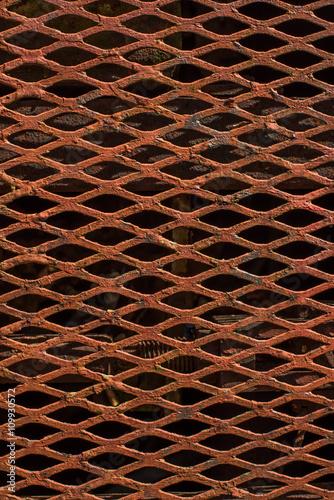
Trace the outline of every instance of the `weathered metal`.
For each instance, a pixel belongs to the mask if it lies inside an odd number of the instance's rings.
[[[333,424],[334,407],[333,182],[333,36],[334,7],[326,0],[202,1],[76,0],[7,0],[0,3],[0,64],[1,145],[0,156],[1,232],[0,375],[3,386],[0,403],[2,413],[0,470],[4,479],[8,470],[7,387],[16,387],[17,481],[15,494],[7,491],[6,478],[0,485],[0,498],[111,499],[248,499],[334,499]]]

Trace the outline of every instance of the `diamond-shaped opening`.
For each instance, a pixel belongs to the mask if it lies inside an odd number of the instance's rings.
[[[12,210],[14,210],[20,213],[29,214],[37,213],[42,212],[48,209],[57,205],[57,203],[55,203],[50,200],[42,198],[35,196],[24,196],[15,199],[6,205]]]
[[[14,87],[9,86],[2,83],[0,83],[0,97],[11,94],[14,90]],[[0,20],[1,22],[1,17]],[[8,105],[7,106],[8,108]]]
[[[89,265],[85,270],[94,275],[104,277],[112,278],[116,277],[121,274],[129,272],[135,269],[134,267],[129,265],[125,263],[114,260],[100,260],[93,264]]]
[[[58,9],[58,7],[52,4],[46,2],[42,0],[22,0],[8,8],[8,10],[20,15],[24,16],[28,18],[36,18],[42,16]],[[5,29],[9,29],[10,25]]]
[[[51,267],[47,263],[43,264],[32,261],[27,261],[29,262],[19,264],[9,269],[6,269],[6,273],[10,274],[19,278],[26,280],[32,280],[40,278],[46,271],[49,276],[57,269]]]
[[[174,211],[183,212],[185,213],[195,211],[204,207],[212,204],[213,202],[200,196],[196,196],[189,193],[181,193],[183,194],[176,195],[166,199],[161,203],[162,205],[173,209]]]
[[[117,469],[124,466],[128,465],[136,461],[134,458],[124,455],[116,453],[112,453],[108,452],[109,453],[103,453],[92,457],[87,461],[92,465],[104,469],[110,470]]]
[[[218,324],[234,323],[251,315],[242,310],[233,307],[221,306],[210,310],[203,314],[199,316],[205,320]]]
[[[310,161],[323,155],[324,153],[318,150],[310,148],[302,144],[296,144],[291,146],[290,146],[279,151],[272,153],[276,156],[292,163],[305,163]]]
[[[174,163],[163,168],[161,171],[180,179],[192,179],[210,172],[212,169],[204,165],[189,163],[191,162],[181,162],[179,163]]]
[[[161,366],[170,370],[177,373],[193,373],[202,369],[210,365],[210,363],[199,358],[192,356],[188,356],[179,356],[164,362]]]
[[[16,404],[24,407],[33,409],[42,408],[51,404],[58,400],[58,398],[44,392],[36,391],[27,391],[16,396]],[[27,432],[21,432],[27,430],[29,433],[29,427],[33,426],[38,424],[29,424],[22,427],[18,427],[16,430],[18,435],[23,437],[30,438],[30,436],[27,436]],[[50,434],[56,432],[56,430],[52,428],[52,432],[48,432],[44,435]],[[31,436],[33,440],[39,438],[36,436]],[[47,431],[51,428],[47,426],[41,426],[43,427],[47,427]]]
[[[157,146],[151,145],[143,145],[145,146],[140,146],[134,149],[129,153],[124,155],[140,163],[151,164],[173,156],[176,154],[171,151]],[[136,181],[132,181],[129,185],[130,185],[139,181],[137,179]],[[167,184],[165,181],[160,181],[160,183]]]
[[[307,210],[297,209],[285,213],[277,217],[276,216],[276,220],[293,227],[305,227],[318,221],[323,219],[323,217],[313,212]]]
[[[327,209],[325,210],[329,210],[333,211],[334,210],[333,203],[333,194],[328,194],[312,200],[312,204]]]
[[[245,147],[241,148],[237,148],[233,146],[225,145],[221,145],[219,146],[214,146],[208,147],[205,151],[201,152],[201,156],[209,159],[221,164],[229,164],[244,158],[251,155],[253,152]]]
[[[206,93],[218,99],[222,99],[224,100],[238,96],[249,91],[250,90],[246,87],[231,81],[222,80],[221,82],[211,83],[203,87],[202,87],[201,91]]]
[[[248,472],[246,469],[239,467],[227,463],[223,463],[225,464],[218,465],[206,470],[201,472],[202,475],[210,479],[222,481],[228,481],[238,477]]]
[[[203,295],[197,293],[191,292],[184,291],[173,294],[162,300],[162,303],[165,303],[175,308],[180,309],[193,309],[211,301],[212,299]]]
[[[334,53],[334,36],[330,36],[322,38],[321,38],[312,42],[309,42],[317,48],[325,51],[329,53]]]
[[[116,293],[110,292],[105,292],[92,297],[91,297],[83,302],[83,303],[102,310],[114,310],[125,306],[132,303],[136,302],[135,299]]]
[[[331,461],[334,451],[334,446],[333,444],[329,444],[325,446],[323,446],[321,447],[309,452],[311,454],[314,456],[327,460]]]
[[[177,420],[161,428],[167,431],[167,432],[183,436],[192,436],[210,427],[207,423],[204,423],[195,419],[185,419]]]
[[[10,118],[5,116],[1,116],[3,117],[0,117],[0,130],[3,130],[19,122]]]
[[[97,349],[78,342],[73,342],[68,342],[62,343],[53,346],[47,349],[46,352],[61,359],[77,359],[89,355],[89,354],[97,352]],[[77,278],[68,278],[70,280]]]
[[[12,241],[17,244],[22,246],[28,248],[36,247],[48,241],[54,240],[58,238],[57,236],[37,229],[25,229],[6,236],[7,240]]]
[[[123,122],[133,128],[145,131],[149,131],[158,129],[166,126],[174,122],[173,120],[164,116],[154,113],[141,113],[130,116],[124,119]]]
[[[98,211],[105,213],[113,213],[126,208],[135,204],[135,202],[125,198],[110,194],[104,194],[88,200],[82,203],[83,205]]]
[[[162,213],[152,210],[143,211],[138,213],[133,214],[123,219],[126,222],[128,222],[142,228],[148,229],[152,229],[172,221],[175,219]]]
[[[58,429],[42,424],[34,423],[30,423],[22,426],[17,426],[16,431],[17,435],[33,441],[37,440],[42,439],[47,436],[57,433]],[[43,394],[43,396],[49,396],[44,393],[38,393],[37,394],[39,398]],[[57,399],[51,396],[52,400],[45,404],[49,404]],[[37,395],[34,392],[33,395]],[[42,406],[46,406],[43,403]],[[38,408],[41,406],[37,406]]]
[[[113,180],[124,176],[134,172],[134,169],[112,161],[107,161],[88,166],[84,171],[87,174],[102,180]]]
[[[250,431],[254,433],[262,435],[277,429],[284,427],[286,423],[273,418],[261,417],[255,417],[236,425],[238,427],[245,430]]]
[[[69,211],[65,212],[49,217],[46,221],[49,225],[60,228],[69,230],[73,230],[86,225],[96,220],[95,218],[82,214],[79,212]]]
[[[169,109],[175,113],[182,114],[187,114],[191,115],[198,112],[203,111],[212,107],[212,104],[206,102],[197,98],[195,99],[186,95],[185,97],[180,97],[167,102],[160,104],[165,108]]]
[[[192,494],[199,495],[211,489],[208,485],[201,483],[197,481],[186,481],[184,480],[165,487],[160,490],[164,492],[170,493],[179,497],[183,497]]]
[[[249,68],[245,69],[239,72],[240,76],[241,76],[247,80],[257,82],[263,84],[272,82],[288,76],[288,74],[282,71],[274,69],[268,66],[259,65]]]
[[[202,143],[213,137],[210,135],[202,133],[204,132],[199,132],[195,130],[189,129],[178,129],[170,132],[161,138],[177,146],[182,147],[190,147]]]
[[[300,131],[305,131],[325,124],[325,122],[317,117],[312,116],[304,113],[294,113],[284,117],[277,120],[278,125],[286,128],[286,129],[299,132]]]
[[[69,277],[61,278],[55,281],[51,284],[45,287],[49,289],[61,294],[66,295],[76,295],[81,293],[89,289],[94,288],[95,284],[89,281],[73,276],[74,277]]]
[[[212,245],[206,248],[200,250],[201,253],[210,257],[221,260],[226,260],[237,257],[244,254],[249,252],[249,249],[232,243],[226,242],[220,242]]]
[[[321,61],[322,58],[311,53],[310,52],[297,50],[293,52],[285,53],[275,58],[277,61],[286,65],[293,68],[305,68],[313,65]]]
[[[319,285],[324,282],[323,280],[314,276],[304,273],[296,273],[294,274],[290,274],[278,280],[276,283],[280,286],[289,290],[300,291],[304,291]]]
[[[161,179],[152,177],[140,177],[122,186],[127,191],[140,194],[142,196],[152,196],[155,194],[163,192],[168,190],[175,186]],[[159,159],[155,160],[159,162]]]
[[[238,140],[250,144],[261,147],[268,147],[272,145],[283,141],[287,139],[287,137],[283,135],[276,132],[265,129],[256,129],[250,132],[247,132],[239,136],[238,135]]]
[[[211,456],[191,450],[187,450],[185,449],[178,452],[171,454],[164,458],[165,462],[178,466],[185,467],[192,467],[204,462],[211,458],[209,457]]]
[[[211,269],[211,266],[207,264],[191,259],[177,259],[170,263],[169,263],[162,268],[172,274],[182,276],[195,276],[206,271],[206,270]]]
[[[226,113],[220,113],[222,114],[212,115],[205,117],[200,120],[202,124],[211,129],[219,131],[227,131],[236,129],[249,123],[250,122],[244,119],[244,118],[234,114]]]
[[[187,19],[196,17],[209,12],[212,11],[212,8],[192,0],[188,0],[186,9],[182,12],[182,17]],[[181,16],[180,5],[178,1],[169,3],[160,7],[160,10],[179,17]]]
[[[239,458],[253,464],[268,464],[274,460],[285,455],[285,454],[280,451],[264,447],[256,447],[241,454],[237,456]]]
[[[324,30],[325,28],[321,26],[306,20],[302,19],[295,19],[286,21],[275,26],[275,29],[279,31],[295,37],[302,37]]]
[[[164,43],[179,49],[180,47],[180,40],[182,40],[182,50],[190,50],[204,46],[209,44],[213,42],[213,40],[209,38],[203,36],[191,31],[182,31],[180,32],[174,33],[170,35],[163,39]]]
[[[334,22],[334,9],[333,5],[325,5],[327,6],[320,7],[320,8],[313,11],[316,16],[327,21]]]
[[[272,477],[268,478],[261,474],[262,475],[258,477],[256,476],[250,480],[239,483],[238,487],[243,488],[247,493],[250,492],[254,495],[262,495],[263,488],[270,488],[270,491],[273,492],[279,489],[285,485],[285,483],[274,480]],[[275,495],[276,500],[285,500],[285,498],[290,498],[285,495],[285,497],[278,497]],[[295,491],[292,492],[295,493]]]
[[[75,66],[83,63],[92,59],[96,57],[96,54],[94,54],[85,50],[80,49],[74,46],[69,46],[62,48],[58,49],[49,53],[45,56],[46,58],[64,66]]]
[[[266,20],[274,18],[283,15],[286,11],[274,5],[268,3],[262,2],[252,2],[241,7],[237,9],[240,13],[253,19],[262,20]]]
[[[102,438],[107,439],[116,439],[127,434],[130,434],[134,429],[127,425],[123,423],[119,422],[115,420],[109,422],[106,418],[104,421],[87,428],[86,430],[90,433]]]
[[[208,182],[202,185],[201,188],[214,193],[224,196],[238,192],[251,186],[250,184],[241,181],[232,177],[222,177],[218,178],[213,178]]]
[[[216,434],[200,442],[201,445],[215,450],[222,451],[234,450],[235,449],[248,441],[244,438],[236,435],[230,434]]]
[[[233,387],[243,383],[247,381],[250,377],[236,372],[228,371],[218,371],[205,376],[199,380],[200,381],[211,386],[216,387]]]
[[[265,276],[270,275],[279,271],[285,268],[287,264],[273,260],[269,258],[256,258],[249,261],[239,265],[238,267],[248,273],[259,276]],[[277,294],[273,292],[272,293],[275,298]]]
[[[184,387],[186,388],[180,388],[182,395],[180,401],[176,404],[184,406],[194,405],[200,402],[202,402],[209,398],[211,395],[195,389],[188,387]],[[164,399],[170,400],[171,397],[173,397],[174,393],[167,393],[169,394],[163,396]]]
[[[140,64],[144,66],[150,66],[162,63],[169,60],[174,56],[167,52],[157,48],[151,47],[146,47],[137,49],[136,49],[123,56],[126,60]]]
[[[7,281],[0,280],[0,288],[1,286],[0,294],[2,295],[14,290],[17,290],[19,287],[12,284]],[[10,271],[6,270],[7,273],[11,275]],[[6,348],[5,350],[7,350]]]
[[[124,254],[144,262],[148,261],[149,262],[157,260],[162,258],[173,253],[170,249],[162,246],[148,243],[141,243],[130,248],[122,252]]]
[[[8,366],[9,370],[14,373],[28,377],[35,377],[39,375],[49,373],[60,367],[45,360],[34,358],[29,359],[24,359],[24,361],[21,360],[13,364]]]
[[[130,449],[134,449],[142,452],[146,451],[145,443],[147,443],[147,446],[151,453],[154,453],[168,447],[174,443],[172,441],[165,439],[152,435],[148,435],[146,436],[142,436],[129,442],[124,445]]]
[[[328,474],[321,476],[316,479],[309,481],[309,484],[318,488],[329,491],[333,491],[334,489],[334,474]]]
[[[314,86],[303,82],[294,82],[281,87],[278,89],[278,93],[288,98],[293,99],[307,99],[315,96],[323,92],[323,89]]]
[[[17,58],[18,56],[19,55],[11,54],[5,51],[0,49],[0,63],[1,65],[6,63]]]
[[[63,327],[72,328],[82,325],[86,324],[97,319],[97,317],[87,313],[73,309],[65,309],[60,312],[53,314],[47,318],[50,322],[54,323]]]
[[[288,321],[294,323],[299,323],[313,319],[321,316],[325,313],[312,307],[304,305],[303,306],[295,305],[297,306],[292,306],[279,311],[275,313],[277,317]]]
[[[157,325],[163,322],[172,317],[172,315],[160,310],[151,308],[146,308],[144,309],[138,309],[138,310],[123,316],[124,320],[128,321],[134,324],[138,324],[141,326],[145,326],[149,327]]]
[[[288,402],[280,405],[275,408],[275,410],[283,414],[295,417],[307,415],[324,407],[319,404],[312,401],[299,399],[295,399]]]
[[[50,476],[50,479],[64,485],[76,486],[80,484],[86,483],[95,479],[99,477],[99,476],[93,473],[86,470],[73,468],[71,469],[67,469],[57,473]]]
[[[239,236],[249,241],[256,243],[264,244],[269,243],[287,235],[284,232],[272,227],[263,225],[257,225],[243,231],[239,233]]]
[[[334,171],[333,166],[334,168],[334,162],[330,162],[322,164],[318,167],[314,168],[313,171],[314,172],[320,176],[329,179],[334,179]]]
[[[326,131],[311,137],[311,139],[316,142],[331,148],[333,148],[334,144],[334,133],[332,130],[328,130]]]
[[[83,139],[93,144],[103,147],[108,148],[115,147],[122,144],[129,142],[133,137],[127,134],[120,132],[113,132],[105,130],[98,130],[83,137]]]
[[[44,122],[49,126],[61,130],[70,131],[74,131],[82,128],[92,124],[96,121],[89,117],[82,115],[78,113],[72,113],[63,113],[52,117]]]
[[[88,4],[82,7],[87,11],[99,15],[107,17],[116,17],[122,14],[124,14],[138,9],[139,8],[125,2],[122,2],[118,0],[102,0],[104,1],[99,0]]]
[[[21,23],[12,20],[1,17],[0,18],[0,32],[2,32],[12,28],[20,24]],[[8,10],[10,10],[9,7]]]
[[[68,146],[61,146],[52,150],[47,153],[43,153],[45,157],[57,162],[67,165],[71,165],[76,164],[93,157],[98,154],[94,152],[80,147],[72,146],[66,145]],[[66,179],[67,182],[71,179]]]
[[[60,196],[67,198],[72,198],[77,196],[83,192],[88,192],[95,188],[96,186],[90,183],[73,178],[65,178],[60,181],[56,181],[46,186],[44,186],[44,190],[52,193],[56,193],[59,197]],[[62,189],[64,186],[68,189],[70,187],[72,188],[71,191]]]
[[[85,439],[77,438],[67,438],[48,445],[48,447],[63,454],[78,455],[86,451],[94,448],[98,446],[98,445],[89,441]]]
[[[28,149],[34,149],[42,146],[56,140],[56,138],[39,130],[30,130],[28,129],[23,131],[18,132],[9,136],[8,139],[11,143],[20,147]]]
[[[85,237],[87,240],[92,241],[104,246],[111,246],[133,238],[136,235],[127,231],[124,231],[115,227],[102,227],[86,234]]]
[[[158,482],[171,476],[173,474],[165,470],[154,467],[142,467],[126,474],[124,477],[126,477],[140,483],[149,484],[153,484]]]
[[[67,244],[63,244],[65,245],[58,246],[47,251],[46,254],[54,258],[63,262],[76,262],[86,258],[96,253],[96,251],[77,245]]]
[[[125,283],[124,286],[127,288],[135,291],[142,294],[151,294],[156,293],[167,288],[171,286],[171,283],[156,276],[152,275],[147,275],[149,276],[144,276],[133,279]]]
[[[193,64],[189,64],[183,63],[185,64],[179,64],[168,68],[163,71],[162,74],[177,81],[187,83],[191,83],[202,79],[212,74],[212,72]]]
[[[274,250],[277,253],[289,257],[293,259],[304,259],[317,254],[321,252],[323,248],[317,246],[309,243],[305,241],[298,241],[289,243],[280,247]],[[319,266],[319,263],[316,264]]]
[[[34,50],[42,48],[42,47],[50,45],[57,40],[47,35],[33,31],[25,31],[20,33],[17,33],[9,37],[6,41],[11,44],[17,46],[21,47],[28,50]]]
[[[69,15],[65,15],[58,17],[56,17],[49,21],[44,24],[63,33],[76,33],[87,29],[93,26],[96,26],[97,23],[88,18],[71,14],[67,14]]]
[[[250,58],[241,53],[230,49],[217,49],[213,51],[208,53],[198,58],[219,67],[229,67],[238,64],[247,60]]]
[[[236,169],[235,170],[252,178],[257,179],[263,180],[272,178],[286,172],[287,169],[269,162],[256,161],[256,162],[251,163]]]
[[[161,375],[154,372],[141,372],[140,374],[129,378],[123,381],[126,384],[132,387],[139,388],[143,391],[152,391],[168,385],[172,382],[174,382],[174,380]]]
[[[16,461],[16,464],[21,468],[30,471],[38,471],[50,468],[51,467],[60,463],[58,460],[46,456],[41,454],[31,454],[19,457]]]
[[[114,115],[114,114],[124,110],[129,109],[133,106],[115,97],[101,97],[88,101],[85,105],[87,108],[103,115]]]
[[[94,495],[109,495],[111,492],[116,495],[121,495],[120,499],[121,498],[125,498],[127,495],[132,493],[136,493],[136,490],[130,488],[122,485],[123,484],[116,483],[114,479],[112,487],[108,481],[107,484],[89,490],[88,492]],[[122,481],[122,479],[119,480]]]
[[[165,408],[160,406],[154,405],[152,413],[152,405],[143,404],[134,407],[124,412],[124,415],[141,422],[147,422],[149,418],[149,422],[161,420],[165,415]]]
[[[277,207],[287,202],[281,198],[271,195],[262,193],[258,193],[246,197],[239,201],[239,204],[256,211],[265,212],[272,210]]]
[[[260,52],[264,52],[283,46],[287,44],[287,42],[278,38],[265,34],[255,34],[242,39],[241,39],[239,43],[244,46],[255,51]],[[261,6],[268,4],[261,3]]]
[[[70,98],[75,98],[88,93],[89,92],[97,88],[93,86],[79,81],[73,80],[66,80],[60,81],[55,83],[49,87],[44,88],[46,91],[55,95],[59,97]]]
[[[210,290],[215,290],[225,292],[232,291],[236,289],[241,288],[247,284],[249,284],[249,282],[243,279],[230,275],[221,274],[223,275],[216,275],[202,282],[201,285]]]
[[[266,116],[287,108],[288,107],[284,104],[272,99],[266,98],[256,97],[258,98],[253,98],[238,104],[238,107],[253,114],[258,115]]]
[[[38,64],[24,64],[21,66],[19,66],[8,71],[6,71],[7,75],[8,75],[19,80],[23,80],[25,82],[38,82],[45,79],[55,75],[56,73],[45,67]]]
[[[334,116],[334,99],[328,99],[323,101],[322,101],[313,105],[313,108],[318,111],[326,115],[333,116]]]
[[[84,42],[93,46],[106,50],[127,45],[136,41],[138,41],[134,38],[119,32],[115,31],[98,31],[100,32],[88,36],[84,38]]]
[[[220,35],[229,35],[243,30],[249,28],[248,25],[230,17],[226,17],[220,16],[222,17],[215,17],[203,23],[203,28],[209,31],[216,33]]]
[[[333,303],[334,293],[334,289],[332,288],[330,288],[318,294],[312,296],[312,299],[325,304],[330,305]]]
[[[282,473],[280,468],[279,472],[286,476],[295,477],[302,477],[307,475],[320,469],[322,466],[311,463],[306,461],[300,461],[293,461],[288,463],[283,466],[283,470]]]
[[[56,107],[56,105],[40,99],[34,98],[23,98],[10,103],[11,104],[5,104],[7,108],[27,116],[34,116],[47,111],[51,110]]]
[[[0,215],[0,228],[4,228],[7,227],[12,224],[17,222],[18,221],[14,219],[3,215]]]
[[[116,64],[106,63],[102,63],[85,70],[86,73],[89,77],[94,78],[100,81],[107,82],[113,82],[131,75],[136,72],[126,67],[120,66]]]
[[[154,33],[170,28],[173,24],[165,19],[155,16],[149,15],[140,15],[142,16],[133,17],[126,21],[122,23],[126,27],[140,33]]]

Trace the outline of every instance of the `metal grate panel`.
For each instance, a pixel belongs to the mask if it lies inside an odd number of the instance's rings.
[[[334,398],[333,235],[333,133],[334,100],[333,39],[334,6],[328,0],[204,1],[78,0],[6,0],[0,2],[0,65],[1,136],[0,165],[1,224],[0,311],[1,440],[0,487],[1,499],[174,499],[321,500],[334,498],[333,433]],[[7,490],[8,457],[7,388],[16,389],[16,492]]]

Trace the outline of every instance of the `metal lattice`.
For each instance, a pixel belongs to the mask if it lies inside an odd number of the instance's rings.
[[[333,33],[334,7],[328,0],[204,1],[76,0],[6,0],[0,2],[1,198],[1,375],[2,385],[1,498],[110,499],[259,499],[334,499],[333,388],[333,270],[333,127],[334,105]],[[15,494],[7,492],[7,387],[16,387],[17,483]]]

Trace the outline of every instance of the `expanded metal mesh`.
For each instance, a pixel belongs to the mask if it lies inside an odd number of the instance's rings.
[[[0,1],[1,197],[1,377],[2,385],[1,498],[110,499],[264,499],[334,499],[333,306],[333,127],[334,105],[333,34],[334,6],[327,0],[214,1],[64,0]],[[7,491],[8,453],[7,388],[16,388],[17,480],[15,493]]]

